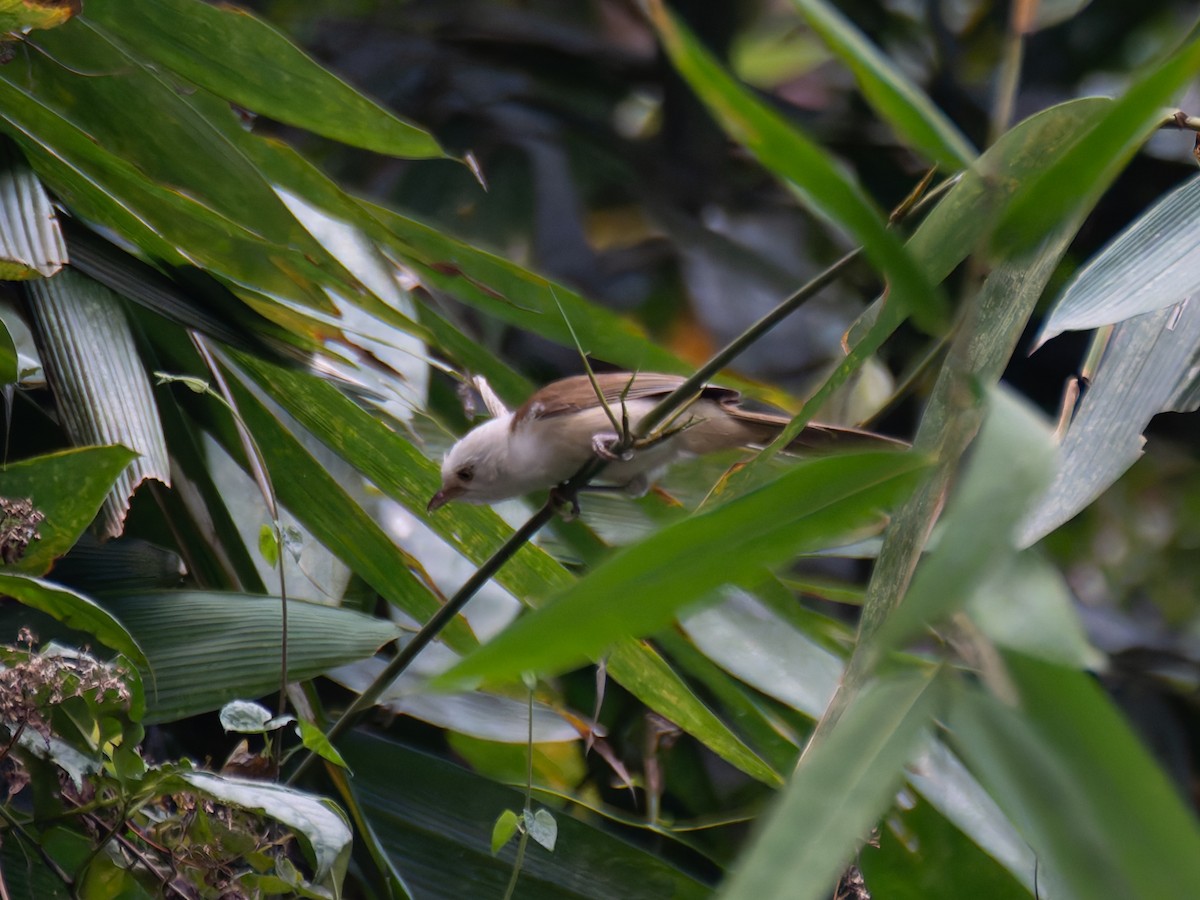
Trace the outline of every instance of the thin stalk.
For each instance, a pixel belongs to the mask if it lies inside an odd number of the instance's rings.
[[[503,899],[510,900],[514,896],[522,866],[529,837],[529,824],[532,818],[533,740],[534,691],[531,679],[528,689],[528,725],[526,782],[524,791],[523,824],[514,861],[513,871]]]

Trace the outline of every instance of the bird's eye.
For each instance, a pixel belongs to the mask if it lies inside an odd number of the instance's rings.
[[[455,474],[458,479],[463,482],[469,482],[473,479],[474,473],[473,467],[469,466],[465,466],[458,469]]]

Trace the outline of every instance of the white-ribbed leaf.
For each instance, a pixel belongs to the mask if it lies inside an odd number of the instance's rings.
[[[1044,323],[1037,341],[1038,346],[1063,331],[1092,329],[1172,306],[1200,291],[1200,174],[1196,174],[1164,197],[1115,238],[1070,281]]]
[[[1062,443],[1055,479],[1020,527],[1020,544],[1029,545],[1070,519],[1099,496],[1139,458],[1145,441],[1142,434],[1154,414],[1177,407],[1182,385],[1190,381],[1200,337],[1200,301],[1189,301],[1181,307],[1144,314],[1118,325],[1110,336],[1102,359]]]
[[[48,277],[56,273],[67,261],[67,251],[52,204],[41,183],[21,153],[5,138],[0,143],[0,280],[20,280]]]
[[[43,361],[64,427],[76,445],[122,445],[140,454],[123,472],[103,506],[98,520],[103,536],[119,536],[133,491],[142,481],[152,478],[170,485],[169,460],[157,408],[119,297],[107,288],[69,269],[52,278],[28,283],[30,310]]]
[[[351,848],[352,832],[343,814],[331,801],[280,785],[229,777],[207,772],[186,772],[181,777],[195,788],[224,803],[260,813],[285,824],[300,837],[315,866],[315,881],[322,882],[332,877],[334,884],[340,886],[348,864]]]

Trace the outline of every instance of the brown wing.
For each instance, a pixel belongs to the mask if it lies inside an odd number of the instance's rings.
[[[513,419],[513,425],[530,418],[548,418],[598,406],[596,393],[587,375],[569,377],[549,384],[533,394],[516,412]],[[677,388],[685,379],[681,376],[656,373],[641,373],[614,372],[596,374],[596,380],[606,402],[616,409],[623,396],[627,399],[657,398],[664,396]],[[701,391],[701,396],[723,403],[735,404],[740,396],[739,391],[707,384]]]

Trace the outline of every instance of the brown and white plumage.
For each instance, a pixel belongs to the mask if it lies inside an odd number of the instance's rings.
[[[536,392],[516,411],[508,411],[486,390],[484,396],[495,417],[466,434],[449,450],[442,465],[442,487],[429,502],[430,511],[454,499],[472,503],[489,503],[553,487],[567,480],[595,455],[597,446],[616,438],[611,421],[587,376],[574,376],[551,383]],[[609,461],[599,480],[639,494],[668,465],[683,457],[770,443],[788,423],[788,418],[741,409],[738,390],[707,384],[674,423],[686,427],[625,459]],[[633,429],[656,404],[683,383],[683,377],[668,374],[615,372],[596,375],[601,394],[620,422],[623,414]],[[844,438],[881,442],[889,440],[862,431],[810,424],[789,448],[825,447]]]

